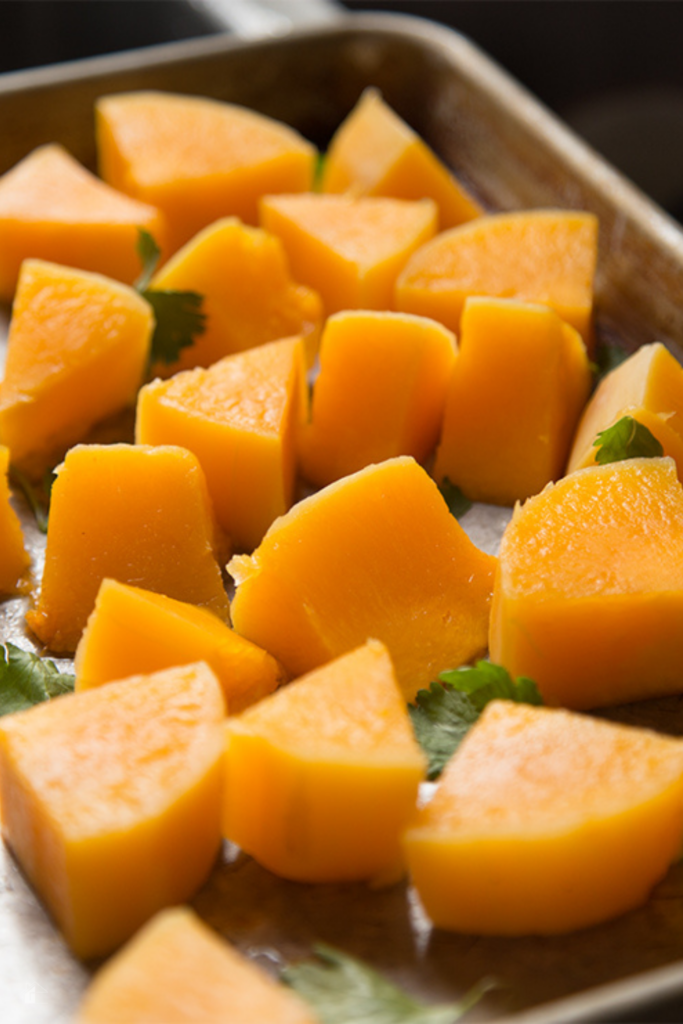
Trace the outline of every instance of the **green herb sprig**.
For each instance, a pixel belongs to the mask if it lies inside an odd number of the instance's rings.
[[[661,457],[663,453],[662,445],[647,427],[629,415],[622,417],[610,427],[598,433],[593,443],[593,447],[597,449],[595,456],[596,461],[599,465],[603,465],[638,457]]]
[[[8,641],[0,647],[0,716],[23,710],[66,693],[73,691],[75,682],[73,674],[61,673],[52,661],[23,650]]]

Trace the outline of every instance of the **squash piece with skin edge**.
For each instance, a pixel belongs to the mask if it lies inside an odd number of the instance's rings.
[[[150,91],[104,95],[95,104],[98,161],[101,177],[122,192],[160,208],[168,220],[169,250],[172,254],[198,232],[221,217],[234,216],[254,226],[258,221],[257,202],[264,193],[287,193],[308,191],[312,187],[316,155],[315,147],[288,125],[242,106],[202,97]]]
[[[333,315],[326,323],[321,340],[320,369],[314,384],[311,419],[300,435],[300,467],[303,476],[313,483],[322,486],[371,464],[400,455],[409,455],[423,463],[431,453],[439,435],[448,384],[455,358],[456,343],[453,334],[436,322],[410,315],[387,312],[349,311]]]
[[[683,636],[680,625],[683,608],[683,489],[671,458],[637,458],[577,470],[517,507],[503,535],[491,613],[489,649],[491,660],[504,666],[514,676],[525,675],[535,680],[546,703],[583,710],[672,694],[682,691]]]
[[[37,148],[0,178],[0,299],[9,302],[13,297],[22,261],[27,258],[37,258],[101,274],[132,285],[141,271],[137,247],[138,232],[141,227],[151,233],[163,252],[166,245],[166,225],[164,216],[157,208],[131,198],[112,188],[89,172],[60,145],[50,144]]]
[[[338,481],[297,503],[288,513],[277,520],[251,556],[234,556],[227,568],[237,584],[230,611],[235,630],[276,656],[293,678],[363,644],[369,636],[377,638],[388,648],[404,695],[409,701],[445,668],[465,664],[485,651],[496,558],[477,549],[451,514],[433,479],[411,457],[398,457],[367,468]]]
[[[397,280],[394,299],[396,309],[431,317],[443,323],[457,334],[463,305],[468,296],[511,298],[550,306],[566,321],[579,331],[591,356],[594,344],[592,323],[594,278],[597,260],[598,222],[594,214],[578,211],[540,209],[487,215],[442,233],[419,249],[407,262]]]
[[[287,338],[228,357],[208,368],[183,371],[166,381],[154,380],[139,392],[136,422],[136,442],[149,445],[176,444],[193,451],[202,466],[218,523],[230,537],[236,550],[254,550],[273,521],[288,510],[293,501],[297,458],[297,434],[307,417],[308,399],[304,348],[302,338]]]
[[[662,445],[664,455],[671,456],[676,461],[679,477],[683,478],[683,368],[676,358],[660,343],[652,343],[641,347],[631,356],[603,378],[587,405],[577,429],[566,472],[594,464],[596,452],[594,444],[599,432],[607,429],[624,416],[629,415],[648,428]]]
[[[0,445],[0,596],[14,595],[28,588],[27,572],[32,561],[26,547],[19,518],[11,504],[11,494],[8,481],[9,451],[6,447]]]
[[[496,701],[488,705],[447,766],[431,801],[419,811],[402,839],[411,879],[434,926],[472,934],[498,935],[557,934],[601,923],[643,904],[678,855],[683,839],[683,743],[677,739],[560,710]]]
[[[159,1024],[224,1024],[231,1021],[248,1024],[316,1024],[317,1019],[306,1003],[290,989],[278,983],[263,969],[213,932],[189,906],[163,910],[149,921],[129,943],[98,971],[86,992],[76,1015],[76,1024]]]
[[[439,230],[443,231],[480,216],[483,212],[480,206],[411,127],[388,106],[377,89],[368,87],[332,138],[324,160],[321,189],[325,193],[345,193],[415,200],[427,197],[436,201],[439,211]]]
[[[179,359],[170,365],[155,364],[153,372],[164,377],[183,369],[211,365],[226,356],[286,337],[301,334],[306,339],[307,361],[312,365],[317,351],[323,304],[316,292],[292,279],[285,251],[279,238],[261,229],[245,225],[235,217],[219,220],[195,236],[154,276],[150,287],[157,289],[193,291],[203,296],[202,310],[206,316],[205,331],[196,337],[192,345],[181,350]]]
[[[103,578],[113,578],[205,607],[227,620],[229,608],[218,559],[223,553],[203,472],[194,454],[176,446],[109,445],[79,445],[69,451],[52,487],[44,574],[38,602],[26,615],[27,624],[47,647],[57,652],[75,652]]]
[[[40,260],[27,260],[23,263],[11,316],[4,376],[0,388],[0,437],[10,449],[12,463],[30,477],[38,479],[62,458],[69,447],[84,440],[92,426],[133,405],[146,371],[154,324],[153,309],[134,289],[108,278]]]
[[[264,196],[260,203],[260,220],[262,227],[280,237],[288,255],[294,277],[320,293],[327,316],[345,309],[368,309],[389,310],[394,308],[393,295],[395,281],[411,254],[434,236],[437,229],[437,207],[431,199],[413,201],[376,197],[353,197],[312,193],[300,195]]]
[[[468,298],[463,309],[458,354],[450,380],[442,431],[433,472],[438,483],[447,477],[472,500],[501,505],[510,505],[542,490],[545,485],[563,475],[575,428],[590,393],[592,374],[585,347],[579,334],[548,307],[504,299]]]
[[[243,638],[210,610],[109,579],[104,579],[99,589],[96,602],[75,654],[76,692],[87,690],[130,675],[148,674],[178,665],[204,660],[214,672],[222,687],[229,713],[236,713],[275,690],[284,680],[283,670],[269,654]]]
[[[84,959],[108,954],[128,938],[159,909],[191,899],[208,875],[220,848],[220,817],[222,804],[225,706],[219,683],[208,667],[201,663],[146,676],[135,676],[83,694],[71,694],[3,718],[0,724],[0,781],[4,836],[26,875],[55,920],[75,955]]]
[[[295,681],[228,722],[224,834],[268,869],[285,878],[310,883],[389,879],[402,873],[398,840],[416,805],[419,785],[425,775],[425,760],[412,731],[405,702],[397,683],[392,663],[384,644],[372,641]]]

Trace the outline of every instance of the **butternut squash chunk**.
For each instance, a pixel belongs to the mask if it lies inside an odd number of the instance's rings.
[[[316,1018],[306,1004],[290,989],[276,982],[262,969],[213,932],[189,907],[179,907],[160,912],[118,953],[97,972],[78,1010],[75,1024],[201,1024],[315,1024]]]
[[[296,470],[296,433],[307,417],[307,391],[305,357],[302,338],[287,338],[223,359],[209,368],[184,371],[165,381],[157,380],[142,388],[137,402],[136,441],[143,444],[178,444],[195,453],[204,472],[217,520],[239,550],[254,550],[273,521],[290,507],[293,499]]]
[[[396,112],[385,102],[377,88],[368,88],[362,94],[356,105],[333,135],[323,164],[322,191],[326,193],[349,193],[355,195],[382,196],[412,200],[428,197],[435,201],[439,210],[439,230],[450,228],[479,216],[483,211],[477,202],[449,171],[430,148]]]
[[[624,416],[630,416],[646,426],[661,443],[665,454],[675,459],[678,468],[679,476],[683,478],[683,367],[660,342],[641,346],[636,352],[603,378],[589,402],[578,426],[566,472],[594,464],[596,450],[593,445],[599,432],[607,429]]]
[[[200,663],[144,677],[132,677],[83,694],[70,694],[3,718],[0,724],[0,790],[2,798],[4,836],[38,895],[44,902],[74,953],[82,959],[108,954],[160,909],[191,898],[209,873],[220,846],[220,816],[222,797],[224,703],[220,686],[208,667]]]
[[[104,579],[100,586],[95,605],[75,653],[76,691],[85,690],[132,675],[149,674],[166,668],[203,661],[213,670],[221,685],[229,713],[236,713],[273,691],[284,679],[283,670],[269,654],[243,638],[209,610],[110,579]]]
[[[22,266],[10,323],[4,378],[0,386],[0,438],[10,449],[12,462],[29,476],[39,478],[57,463],[69,446],[84,440],[90,427],[133,404],[145,374],[155,319],[150,305],[132,289],[105,277],[38,260],[26,260]]]
[[[437,207],[430,199],[414,201],[384,198],[313,194],[264,196],[260,204],[260,219],[262,227],[281,238],[288,255],[294,277],[318,292],[322,298],[326,316],[344,309],[392,309],[394,284],[401,270],[412,253],[435,235],[437,228]]]
[[[423,246],[408,260],[396,282],[394,308],[435,318],[457,333],[464,300],[471,295],[512,298],[548,305],[581,334],[591,355],[593,345],[592,317],[593,303],[593,283],[597,259],[598,221],[594,215],[583,212],[549,209],[487,215],[445,232]]]
[[[176,254],[153,278],[152,288],[195,291],[203,296],[203,311],[206,315],[206,329],[191,345],[182,350],[179,359],[170,366],[155,365],[154,371],[160,376],[197,366],[209,366],[226,356],[282,338],[300,334],[305,337],[308,363],[314,362],[322,316],[322,304],[317,292],[292,280],[285,251],[279,238],[261,229],[244,225],[236,218],[225,218],[203,230]]]
[[[58,652],[75,652],[103,578],[113,578],[204,607],[227,619],[228,602],[215,552],[219,543],[204,474],[194,455],[185,449],[169,446],[114,445],[79,445],[69,451],[53,485],[47,539],[45,567],[37,605],[26,614],[27,623],[44,645]]]
[[[475,547],[451,513],[430,476],[410,457],[396,457],[346,477],[296,504],[287,514],[276,521],[252,556],[235,556],[227,566],[237,585],[231,611],[234,628],[277,658],[293,678],[363,644],[369,636],[379,639],[389,649],[403,693],[409,700],[443,670],[465,663],[485,651],[495,559]]]
[[[417,744],[389,654],[380,642],[372,641],[304,676],[228,722],[224,834],[270,870],[283,877],[306,882],[336,882],[394,877],[401,872],[399,838],[416,805],[419,785],[425,774],[425,759]]]
[[[314,384],[311,421],[302,431],[300,441],[300,464],[303,475],[313,483],[322,486],[373,463],[400,455],[410,455],[423,463],[431,453],[439,436],[447,388],[455,357],[455,337],[442,326],[425,318],[387,312],[349,311],[333,315],[326,323],[321,340],[320,370]]]
[[[505,666],[513,676],[527,675],[536,681],[546,703],[580,710],[682,692],[683,635],[680,626],[683,609],[683,490],[671,458],[629,460],[575,471],[516,509],[503,537],[491,614],[490,659]]]
[[[505,299],[469,298],[464,304],[458,354],[450,381],[441,436],[433,474],[439,483],[445,478],[458,485],[471,500],[509,506],[540,491],[547,483],[563,475],[577,422],[590,393],[592,375],[585,346],[578,332],[547,307]]]
[[[140,263],[136,248],[139,227],[149,231],[163,250],[166,244],[166,222],[160,211],[154,207],[126,196],[95,177],[81,165],[61,145],[51,144],[36,149],[0,178],[0,300],[9,302],[13,297],[22,260],[32,257],[67,265],[102,274],[131,285],[140,274]]]
[[[434,925],[467,933],[511,935],[560,933],[600,923],[642,904],[679,853],[683,836],[683,744],[680,740],[559,710],[497,701],[488,706],[445,769],[434,797],[417,815],[404,837],[404,848],[413,882]]]
[[[11,495],[8,481],[9,451],[6,447],[0,445],[0,596],[13,595],[27,588],[28,582],[26,575],[31,560],[25,545],[20,520],[11,503]]]
[[[249,224],[258,224],[257,201],[265,193],[308,191],[312,186],[316,155],[315,147],[289,126],[247,108],[203,97],[149,91],[114,94],[100,98],[95,105],[99,168],[103,179],[119,190],[165,211],[169,229],[169,249],[173,253],[198,232],[221,217],[234,215]]]

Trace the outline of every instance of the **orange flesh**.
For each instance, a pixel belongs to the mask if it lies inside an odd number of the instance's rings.
[[[5,838],[76,955],[85,959],[112,951],[160,908],[190,898],[209,873],[220,844],[224,703],[218,682],[206,665],[199,664],[146,676],[136,676],[84,694],[67,695],[18,714],[5,716],[0,724],[0,780]]]
[[[433,473],[437,482],[446,477],[472,500],[509,506],[540,491],[547,483],[563,474],[576,423],[590,392],[591,371],[584,344],[576,331],[562,321],[552,309],[513,300],[473,298],[466,300],[462,320],[458,354],[450,381],[442,434]]]
[[[145,674],[198,661],[205,661],[218,677],[230,713],[235,713],[274,690],[284,679],[283,671],[274,658],[239,635],[209,610],[106,578],[99,589],[96,603],[75,654],[76,691],[84,690],[135,674]]]
[[[413,201],[366,197],[355,198],[335,195],[304,194],[300,195],[265,196],[260,203],[261,224],[267,230],[281,238],[290,261],[294,277],[317,291],[323,300],[326,315],[345,309],[392,309],[394,282],[411,254],[435,234],[437,227],[436,205],[429,199]]]
[[[242,107],[205,98],[150,91],[104,96],[96,104],[96,124],[100,173],[111,185],[132,196],[162,208],[168,220],[170,252],[175,251],[199,231],[223,216],[235,216],[247,223],[256,224],[258,198],[265,193],[298,192],[311,189],[316,149],[295,131],[284,124]]]
[[[387,644],[404,694],[409,699],[441,671],[468,661],[485,650],[495,558],[480,551],[471,543],[425,471],[410,457],[392,459],[346,477],[298,504],[274,524],[252,556],[234,557],[228,568],[238,584],[232,607],[232,620],[237,631],[272,653],[294,677],[362,644],[370,635]]]
[[[316,352],[322,312],[321,302],[316,292],[292,279],[285,252],[280,239],[260,229],[243,225],[235,218],[225,218],[203,231],[171,259],[153,279],[153,288],[195,291],[203,296],[203,311],[207,316],[205,333],[197,336],[192,346],[181,351],[179,360],[170,367],[158,365],[154,369],[160,376],[196,366],[209,366],[225,356],[289,336],[302,334],[306,340],[308,362],[312,362]]]
[[[433,799],[419,813],[403,839],[411,877],[435,926],[472,933],[510,935],[563,932],[601,922],[643,903],[677,856],[683,836],[683,744],[678,740],[561,711],[496,701],[488,706],[444,771]]]
[[[55,651],[74,652],[93,607],[102,578],[110,577],[208,608],[227,619],[228,602],[214,550],[215,526],[204,475],[195,457],[186,450],[170,446],[116,445],[81,445],[69,450],[52,489],[45,568],[37,606],[27,613],[27,623],[45,645]]]
[[[336,132],[329,146],[323,166],[322,191],[328,193],[348,192],[354,195],[371,195],[413,200],[427,197],[435,201],[439,210],[439,230],[444,230],[479,216],[483,210],[456,180],[415,132],[385,103],[377,89],[365,89],[357,104]]]
[[[209,929],[189,907],[160,911],[127,946],[97,973],[78,1011],[76,1024],[158,1024],[162,1021],[166,1024],[224,1024],[231,1021],[250,1024],[315,1024],[315,1018],[304,1002],[290,989],[277,983],[264,971]]]
[[[312,882],[367,879],[395,873],[399,864],[399,836],[415,806],[419,783],[424,775],[424,758],[417,745],[389,655],[382,644],[373,641],[333,661],[282,689],[229,722],[226,762],[225,835],[275,873],[291,879]]]
[[[680,619],[683,612],[683,491],[673,461],[668,459],[636,459],[578,470],[518,508],[503,537],[491,615],[490,658],[504,665],[514,675],[528,675],[537,682],[547,703],[582,709],[680,692],[680,667],[683,651]]]
[[[24,589],[25,575],[31,561],[25,546],[20,521],[10,502],[10,490],[8,482],[9,458],[9,449],[0,445],[0,595],[10,595]]]
[[[35,257],[99,273],[131,285],[140,273],[140,263],[136,248],[139,227],[152,233],[160,248],[166,245],[166,224],[160,210],[122,194],[92,175],[59,145],[46,145],[35,150],[0,179],[0,298],[8,302],[13,296],[21,263],[25,258]]]
[[[0,386],[0,435],[11,451],[12,462],[29,475],[39,477],[59,460],[69,446],[82,440],[91,426],[133,403],[144,376],[154,324],[152,308],[132,289],[101,276],[37,260],[26,260],[22,266],[10,324],[4,378]]]
[[[434,241],[423,246],[407,263],[397,281],[395,292],[395,308],[438,319],[457,334],[464,301],[470,295],[518,299],[548,305],[581,333],[590,354],[593,343],[592,333],[593,283],[597,258],[598,221],[594,215],[582,212],[557,210],[534,210],[485,216],[441,234]]]
[[[608,428],[623,416],[629,415],[647,427],[662,444],[665,454],[675,459],[678,469],[679,477],[683,476],[683,368],[669,351],[659,342],[642,347],[602,380],[591,399],[579,424],[567,468],[568,472],[594,463],[596,450],[593,444],[599,432]]]
[[[252,551],[276,517],[287,511],[293,500],[296,465],[296,431],[305,419],[307,398],[305,357],[302,338],[288,338],[229,357],[204,370],[197,369],[178,374],[167,381],[156,380],[141,390],[137,407],[136,441],[143,444],[178,444],[195,453],[204,472],[218,522],[232,540],[236,549]]]

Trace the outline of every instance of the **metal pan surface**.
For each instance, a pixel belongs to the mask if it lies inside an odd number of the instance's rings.
[[[617,337],[630,349],[658,339],[683,357],[683,235],[678,225],[606,164],[474,46],[454,32],[419,19],[388,15],[355,15],[323,27],[297,30],[287,37],[247,43],[223,35],[0,77],[0,174],[40,143],[58,141],[94,169],[93,101],[102,93],[149,87],[205,95],[249,106],[290,123],[322,148],[367,85],[378,86],[384,96],[493,211],[547,205],[595,211],[600,220],[601,242],[597,289],[597,332],[604,337]],[[467,1018],[524,1024],[671,1019],[657,1016],[661,1002],[683,997],[683,865],[675,865],[644,907],[604,926],[554,938],[494,939],[432,931],[405,884],[374,891],[364,886],[308,886],[280,881],[232,848],[228,849],[193,904],[208,923],[269,968],[307,954],[321,940],[362,957],[416,995],[435,1002],[456,999],[485,975],[501,980]],[[7,851],[0,848],[0,985],[3,1024],[61,1024],[71,1019],[94,967],[74,961]],[[683,700],[671,698],[613,710],[615,717],[683,736]],[[480,546],[495,550],[509,512],[478,505],[463,522]],[[28,647],[21,600],[0,605],[0,637]],[[29,542],[39,562],[42,538],[27,520]]]

